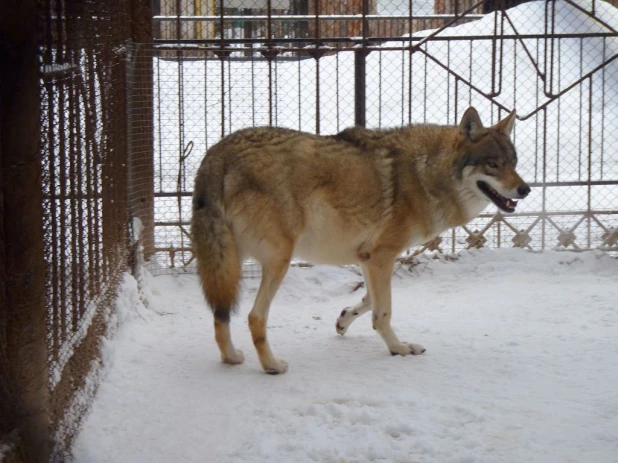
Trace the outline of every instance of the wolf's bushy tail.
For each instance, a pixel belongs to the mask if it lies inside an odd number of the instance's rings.
[[[221,200],[206,188],[200,188],[197,184],[193,199],[193,212],[191,224],[191,232],[193,251],[196,258],[201,281],[206,300],[213,312],[215,319],[224,323],[229,322],[231,312],[235,307],[239,290],[239,285],[241,274],[241,264],[237,245],[234,236],[226,219]]]

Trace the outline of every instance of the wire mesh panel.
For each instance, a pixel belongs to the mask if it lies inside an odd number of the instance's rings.
[[[167,34],[155,35],[154,67],[155,135],[155,222],[156,262],[160,269],[192,267],[188,229],[192,183],[198,165],[209,146],[236,129],[259,125],[283,126],[328,135],[355,124],[371,127],[390,127],[420,122],[456,125],[469,105],[477,108],[486,126],[495,123],[516,108],[518,116],[513,139],[519,155],[519,172],[535,188],[514,214],[503,214],[490,207],[481,217],[410,252],[437,251],[452,253],[467,248],[515,246],[531,249],[587,249],[599,247],[613,253],[618,248],[618,159],[610,147],[618,141],[615,117],[618,87],[618,12],[610,3],[595,1],[532,2],[518,1],[403,1],[379,1],[331,5],[328,1],[296,2],[278,10],[273,3],[214,2],[211,10],[198,12],[181,2],[159,10],[154,23]]]
[[[92,2],[69,2],[50,0],[39,3],[39,13],[42,18],[40,43],[41,63],[41,150],[45,248],[47,272],[48,354],[52,425],[56,441],[55,458],[59,460],[70,442],[88,405],[93,385],[86,383],[86,378],[99,354],[99,337],[106,331],[106,319],[112,311],[120,276],[127,266],[127,134],[125,71],[128,12],[124,1]]]

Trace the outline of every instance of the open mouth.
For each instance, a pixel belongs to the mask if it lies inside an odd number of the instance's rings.
[[[478,181],[477,185],[482,192],[497,206],[502,210],[510,213],[514,212],[517,204],[517,201],[507,198],[501,195],[488,184],[482,181]]]

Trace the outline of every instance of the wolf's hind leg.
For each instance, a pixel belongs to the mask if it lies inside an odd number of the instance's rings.
[[[286,362],[277,359],[273,354],[269,345],[267,337],[267,322],[270,305],[288,269],[291,257],[287,256],[284,258],[276,258],[262,264],[262,276],[260,285],[253,308],[248,317],[250,329],[255,347],[259,357],[260,362],[265,372],[269,374],[281,374],[286,372],[288,367]]]
[[[244,360],[244,356],[241,350],[235,348],[231,339],[229,319],[227,320],[218,320],[216,317],[214,322],[215,334],[215,338],[220,350],[222,362],[230,365],[241,364]]]
[[[336,330],[339,335],[344,335],[351,324],[358,318],[365,313],[371,310],[371,304],[369,295],[368,293],[362,298],[361,302],[351,307],[349,307],[343,310],[337,320],[336,325]]]
[[[420,354],[426,351],[421,345],[401,342],[391,327],[391,281],[395,258],[383,256],[372,256],[372,259],[363,264],[363,272],[366,279],[367,286],[371,299],[371,303],[373,310],[373,316],[372,320],[374,329],[378,332],[385,342],[392,355],[397,355]]]

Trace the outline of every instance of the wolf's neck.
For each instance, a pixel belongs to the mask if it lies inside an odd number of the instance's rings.
[[[407,141],[403,156],[410,166],[411,171],[409,175],[408,181],[419,181],[422,185],[428,200],[428,206],[434,219],[434,226],[440,233],[450,228],[464,224],[476,217],[489,203],[481,197],[469,186],[464,185],[456,175],[455,168],[459,154],[459,149],[457,145],[458,127],[453,126],[419,125],[402,129]]]
[[[475,218],[490,204],[489,200],[481,196],[470,188],[463,185],[460,185],[458,189],[458,194],[459,200],[465,212],[464,218],[464,224]],[[463,223],[460,223],[451,225],[454,226],[463,225]]]

